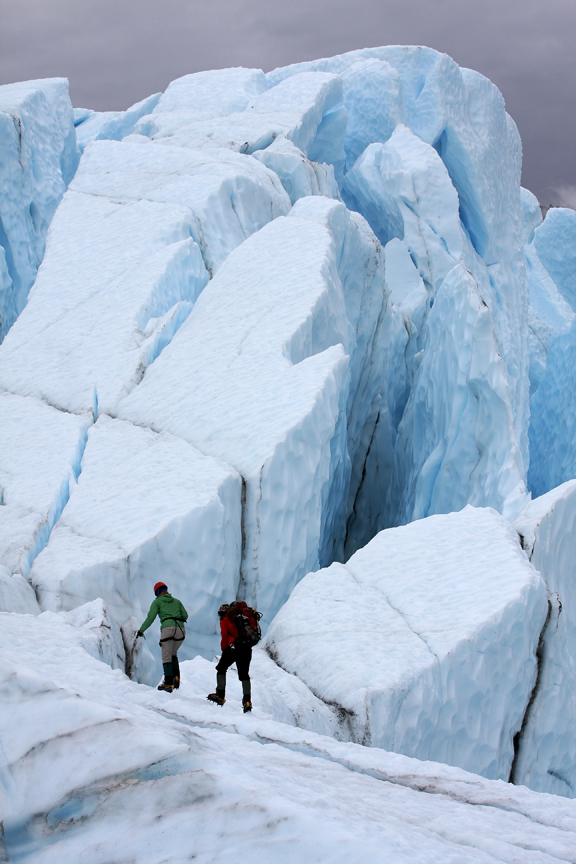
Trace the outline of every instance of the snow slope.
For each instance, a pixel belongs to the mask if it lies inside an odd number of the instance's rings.
[[[576,803],[479,777],[450,767],[344,743],[279,722],[259,708],[246,717],[227,703],[222,710],[205,702],[204,693],[192,690],[171,696],[141,687],[86,653],[68,623],[53,628],[46,618],[2,614],[0,631],[2,688],[10,710],[1,713],[5,784],[0,789],[1,847],[8,860],[42,864],[81,859],[89,864],[133,860],[149,862],[228,861],[360,861],[425,862],[462,864],[523,861],[538,864],[572,860],[576,837]]]
[[[315,694],[344,713],[353,741],[419,758],[445,762],[493,778],[508,779],[514,754],[513,735],[519,730],[536,677],[535,652],[547,612],[545,585],[525,556],[511,527],[495,511],[466,508],[458,514],[431,517],[400,528],[383,531],[346,562],[305,577],[267,630],[265,647],[281,666],[304,681]]]
[[[78,156],[73,121],[73,111],[68,92],[68,80],[59,78],[0,85],[0,185],[2,189],[0,200],[0,343],[24,307],[44,252],[47,230],[55,210],[76,170]]]

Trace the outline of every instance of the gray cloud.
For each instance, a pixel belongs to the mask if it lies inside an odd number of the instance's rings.
[[[273,0],[48,0],[0,0],[0,82],[58,75],[69,77],[73,104],[102,110],[124,108],[150,93],[165,89],[171,79],[191,71],[235,65],[257,66],[268,70],[276,66],[379,44],[425,44],[450,54],[459,64],[480,70],[499,86],[522,135],[524,150],[523,182],[537,194],[542,203],[556,203],[556,189],[576,184],[574,149],[576,141],[576,65],[573,58],[576,41],[576,14],[573,0],[409,0]]]

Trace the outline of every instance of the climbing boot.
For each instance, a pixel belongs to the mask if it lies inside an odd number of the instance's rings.
[[[221,706],[225,704],[225,696],[224,691],[217,689],[215,693],[212,693],[207,696],[207,700],[215,703],[216,704]]]
[[[243,699],[242,700],[244,713],[250,712],[252,710],[251,695],[251,682],[249,678],[242,680]]]
[[[160,691],[163,691],[171,693],[174,689],[173,679],[171,677],[165,676],[164,681],[156,688]]]
[[[179,664],[177,656],[172,656],[172,661],[173,683],[174,689],[179,689],[180,685],[180,673]]]

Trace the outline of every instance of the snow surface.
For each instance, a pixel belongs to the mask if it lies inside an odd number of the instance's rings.
[[[89,431],[80,477],[46,547],[35,561],[30,576],[43,609],[71,610],[86,601],[104,597],[111,616],[119,626],[133,613],[141,625],[154,598],[152,585],[163,580],[176,597],[181,598],[188,610],[187,637],[180,652],[183,658],[194,656],[199,651],[212,657],[220,642],[216,637],[218,606],[237,593],[240,568],[241,531],[240,520],[241,479],[230,467],[200,453],[183,440],[166,433],[158,434],[103,415]],[[160,630],[158,620],[149,633]]]
[[[2,687],[9,710],[0,715],[5,760],[0,795],[3,852],[12,860],[41,864],[81,859],[89,864],[130,860],[180,862],[194,857],[200,861],[333,861],[375,862],[383,859],[394,863],[533,862],[537,864],[572,860],[576,837],[576,803],[485,779],[450,767],[342,742],[277,721],[257,705],[252,715],[242,716],[239,702],[219,708],[208,703],[192,681],[182,683],[189,688],[171,696],[141,687],[86,652],[87,626],[37,617],[2,614],[0,631]]]
[[[73,111],[68,92],[68,80],[59,78],[0,85],[0,185],[2,189],[0,200],[0,343],[24,307],[44,252],[47,230],[55,210],[79,163],[74,130]]]
[[[335,564],[302,580],[270,626],[264,645],[278,664],[304,681],[319,698],[343,712],[354,742],[462,767],[487,777],[508,779],[514,753],[513,736],[520,728],[536,676],[535,650],[547,613],[545,585],[520,548],[517,535],[506,521],[492,510],[467,507],[461,513],[433,517],[381,533],[343,565]]]

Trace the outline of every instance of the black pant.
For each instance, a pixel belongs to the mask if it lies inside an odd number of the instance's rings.
[[[249,680],[249,669],[252,656],[252,647],[245,645],[238,645],[234,644],[224,649],[221,658],[216,667],[216,672],[224,676],[230,666],[236,663],[239,681],[244,681]]]

